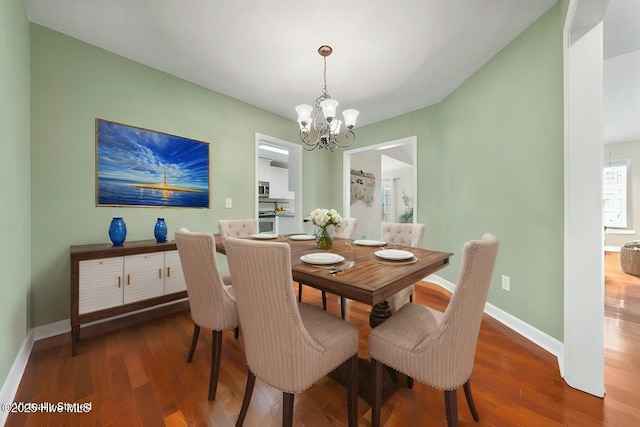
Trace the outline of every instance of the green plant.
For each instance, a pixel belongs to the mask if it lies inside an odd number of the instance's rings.
[[[409,198],[403,190],[403,193],[402,200],[405,207],[405,212],[400,215],[399,220],[400,223],[412,223],[413,221],[413,208],[411,205],[411,198]]]

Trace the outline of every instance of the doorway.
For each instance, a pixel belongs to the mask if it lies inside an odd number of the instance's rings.
[[[267,135],[255,133],[255,165],[256,187],[258,189],[258,182],[267,181],[269,186],[269,197],[261,196],[256,190],[255,217],[259,218],[259,212],[266,210],[273,211],[275,216],[275,233],[289,234],[303,231],[302,216],[302,194],[303,190],[302,175],[302,147],[297,144]],[[270,178],[264,178],[265,172]]]
[[[409,222],[415,222],[417,217],[418,194],[417,179],[417,136],[413,136],[355,149],[343,151],[343,210],[345,217],[354,217],[358,219],[357,238],[368,239],[380,239],[380,223],[383,219],[383,215],[397,223],[401,217]],[[362,186],[363,191],[357,194],[354,186]],[[383,194],[393,198],[383,200]]]

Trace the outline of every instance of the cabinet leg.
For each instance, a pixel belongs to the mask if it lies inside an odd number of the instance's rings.
[[[75,356],[77,353],[77,341],[79,340],[80,336],[80,325],[75,325],[77,326],[72,326],[71,331],[71,340],[72,352],[72,356]]]

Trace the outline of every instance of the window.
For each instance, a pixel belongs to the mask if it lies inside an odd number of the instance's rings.
[[[617,160],[615,161],[610,161],[609,166],[603,168],[603,221],[605,227],[622,228],[627,228],[627,177],[629,164],[629,160]]]

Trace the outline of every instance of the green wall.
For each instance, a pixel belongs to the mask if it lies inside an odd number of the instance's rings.
[[[3,243],[0,247],[0,264],[2,272],[0,283],[1,302],[0,307],[0,384],[4,382],[31,325],[27,319],[29,308],[31,251],[30,230],[30,135],[29,120],[30,100],[29,77],[30,72],[29,53],[29,25],[22,0],[2,1],[0,13],[0,196],[0,220]]]
[[[259,132],[293,142],[298,142],[297,123],[158,71],[34,24],[31,28],[32,98],[32,237],[33,327],[70,318],[69,277],[69,245],[109,241],[107,230],[112,216],[123,216],[128,228],[127,240],[152,239],[154,222],[159,215],[166,218],[171,240],[175,230],[182,227],[203,231],[217,231],[217,219],[255,217],[255,133]],[[209,142],[211,157],[211,209],[178,209],[95,207],[95,117]],[[316,171],[318,159],[305,152],[303,179]],[[225,197],[233,198],[233,209],[224,209]],[[306,203],[313,205],[316,199],[305,196]]]
[[[171,232],[180,227],[214,231],[219,218],[250,217],[254,215],[254,132],[260,132],[297,143],[295,122],[213,92],[36,25],[31,25],[32,105],[31,227],[32,317],[29,326],[39,326],[69,318],[69,245],[108,241],[107,228],[112,216],[124,216],[128,227],[128,240],[150,239],[156,216],[165,216]],[[505,48],[442,103],[359,129],[354,148],[413,135],[418,135],[419,221],[427,224],[426,246],[456,252],[452,265],[440,273],[449,280],[456,281],[460,248],[465,240],[480,237],[483,231],[494,231],[503,241],[489,298],[492,303],[557,338],[562,339],[563,154],[562,131],[562,18],[558,5]],[[95,207],[95,154],[94,121],[96,117],[211,142],[211,210]],[[342,206],[342,155],[315,151],[304,155],[304,212],[319,206]],[[512,290],[509,294],[500,289],[500,274],[511,275]],[[25,218],[29,212],[28,200],[23,211],[11,211],[12,217]],[[233,209],[224,209],[224,198],[233,197]]]
[[[560,2],[520,35],[438,105],[358,129],[358,144],[365,145],[393,140],[412,135],[418,136],[418,221],[426,224],[425,246],[455,253],[451,266],[437,273],[455,284],[460,262],[459,256],[464,241],[480,238],[485,231],[494,232],[502,241],[489,294],[489,302],[559,340],[563,338],[563,188],[564,177],[562,32],[564,16]],[[341,207],[342,179],[336,179],[333,186],[333,204]],[[501,278],[503,274],[511,277],[511,292],[501,290]],[[334,176],[341,177],[342,161],[333,165]]]

